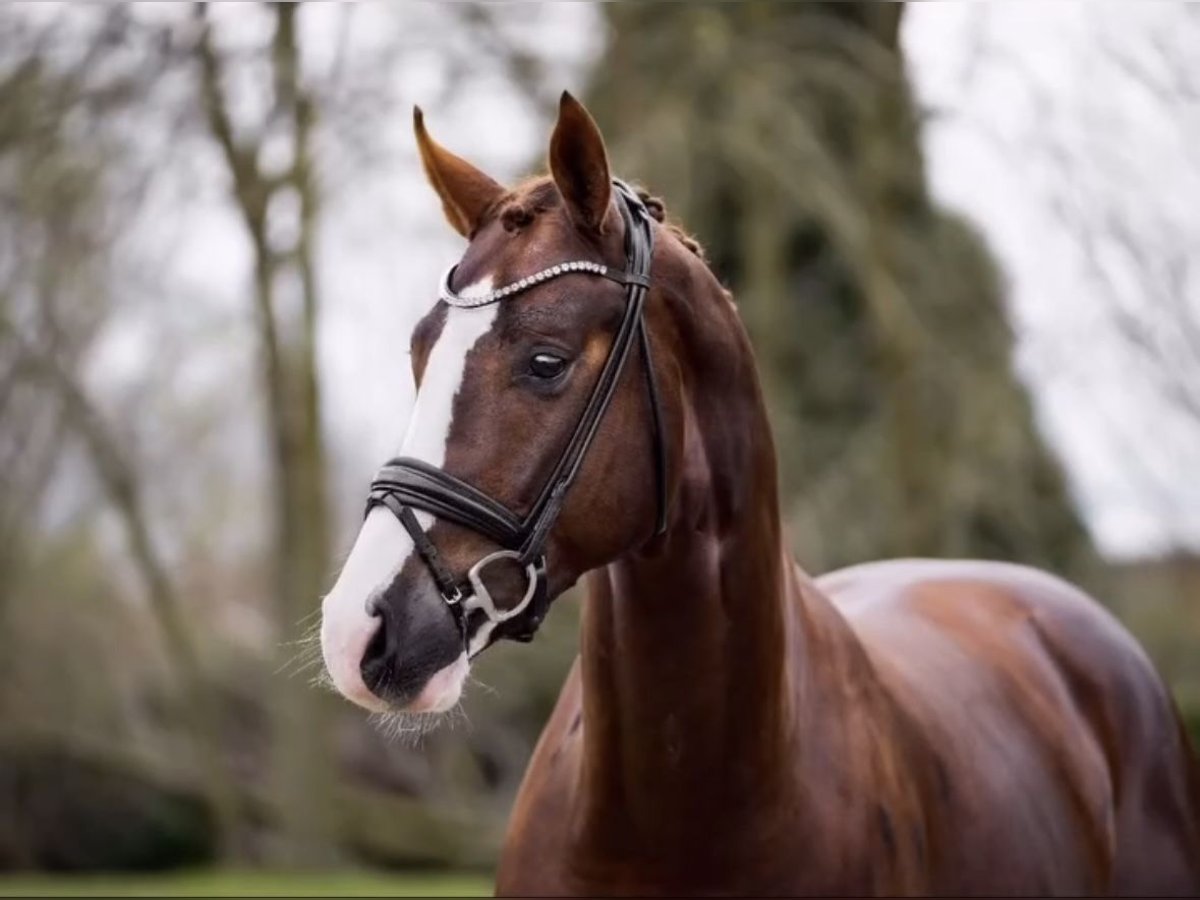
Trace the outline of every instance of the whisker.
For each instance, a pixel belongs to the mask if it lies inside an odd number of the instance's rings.
[[[297,620],[294,624],[298,626],[303,626],[316,617],[321,616],[322,608],[318,606]]]
[[[328,691],[335,694],[339,693],[331,677],[326,669],[323,666],[318,672],[309,679],[308,684],[311,687],[320,690]]]
[[[453,731],[461,725],[470,731],[473,727],[463,704],[459,702],[448,710],[437,713],[413,713],[397,710],[370,714],[369,719],[387,741],[414,748],[419,747],[425,737],[443,726]]]
[[[487,684],[469,672],[466,679],[468,684],[483,691],[490,696],[500,696],[499,689]]]
[[[283,647],[295,648],[295,652],[275,670],[274,675],[283,675],[291,677],[307,673],[315,668],[323,668],[323,659],[320,640],[320,623],[317,622],[307,629],[305,633],[295,640],[283,643]]]
[[[460,701],[450,710],[447,713],[450,723],[449,727],[453,730],[460,722],[464,726],[464,730],[469,732],[473,730],[473,726],[470,720],[464,704]]]

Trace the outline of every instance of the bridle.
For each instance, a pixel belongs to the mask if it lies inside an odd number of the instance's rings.
[[[657,485],[656,535],[665,532],[667,512],[665,459],[660,404],[643,313],[650,282],[653,235],[650,214],[637,194],[622,181],[614,179],[616,198],[625,226],[626,269],[621,271],[593,261],[571,261],[557,264],[479,297],[462,297],[451,288],[456,266],[449,269],[443,280],[438,298],[452,307],[473,308],[495,303],[553,279],[573,274],[597,275],[623,285],[627,293],[625,309],[602,370],[567,445],[528,513],[521,517],[475,487],[419,459],[398,456],[382,466],[371,483],[366,512],[380,505],[391,511],[409,533],[417,551],[455,617],[466,649],[470,652],[468,616],[479,610],[493,626],[492,635],[522,641],[531,641],[549,606],[545,543],[611,401],[635,339],[642,354],[654,434],[654,463]],[[503,548],[480,558],[460,580],[446,567],[437,549],[416,518],[414,508],[473,530]],[[509,609],[497,608],[484,582],[483,571],[499,560],[512,560],[524,568],[527,585],[521,601]]]

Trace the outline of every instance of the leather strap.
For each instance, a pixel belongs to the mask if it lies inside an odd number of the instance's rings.
[[[531,639],[549,604],[544,561],[545,543],[613,397],[635,340],[642,357],[652,422],[654,466],[657,492],[656,536],[667,528],[667,471],[660,398],[643,311],[650,283],[649,273],[653,249],[652,219],[638,195],[621,181],[613,179],[626,229],[627,270],[583,263],[587,271],[623,285],[627,292],[626,308],[595,386],[564,450],[527,515],[522,518],[471,485],[417,459],[400,457],[389,461],[373,479],[366,510],[382,505],[397,516],[409,534],[444,598],[454,611],[465,645],[470,641],[462,601],[472,590],[447,569],[436,548],[411,511],[416,508],[475,531],[508,550],[517,552],[522,566],[539,562],[535,597],[526,612],[497,623],[493,635],[526,641]]]
[[[660,536],[667,531],[667,465],[660,397],[656,377],[653,366],[649,341],[644,319],[639,322],[639,344],[641,348],[654,436],[653,451],[657,498],[656,522],[654,536]]]
[[[411,507],[402,505],[393,496],[381,501],[396,514],[413,539],[414,545],[429,569],[444,599],[457,596],[461,601],[461,593],[453,576],[445,566],[436,547],[417,521]]]
[[[398,457],[388,462],[374,477],[368,499],[367,511],[387,498],[393,498],[405,505],[412,506],[480,533],[510,550],[524,539],[524,533],[520,519],[492,498],[465,482],[418,459],[407,457]]]

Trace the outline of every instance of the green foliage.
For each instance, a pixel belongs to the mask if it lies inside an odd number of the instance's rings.
[[[1181,706],[1181,712],[1185,729],[1189,736],[1193,749],[1200,755],[1200,702],[1196,702],[1189,705],[1185,704]]]
[[[67,878],[39,876],[0,878],[0,896],[111,897],[375,897],[402,896],[425,897],[443,896],[450,897],[488,896],[492,894],[492,879],[483,875],[449,872],[415,872],[400,874],[349,871],[334,873],[288,873],[268,871],[194,870],[163,876],[124,877],[96,876]]]
[[[156,781],[143,770],[79,753],[58,745],[29,743],[0,749],[0,764],[7,806],[5,827],[0,834],[0,868],[31,868],[58,871],[153,869],[207,862],[212,859],[217,841],[211,817],[202,802],[187,792]]]

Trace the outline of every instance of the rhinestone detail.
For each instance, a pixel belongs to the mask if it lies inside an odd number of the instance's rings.
[[[594,274],[602,274],[607,270],[603,264],[587,261],[571,261],[553,265],[517,281],[477,296],[465,297],[453,292],[449,286],[452,269],[444,276],[439,293],[439,299],[454,307],[467,309],[485,306],[499,301],[559,276],[579,272]]]

